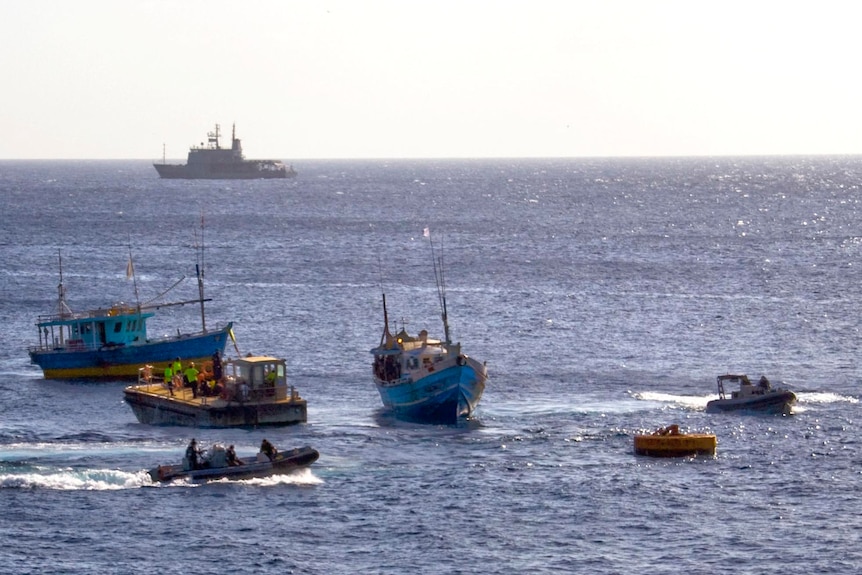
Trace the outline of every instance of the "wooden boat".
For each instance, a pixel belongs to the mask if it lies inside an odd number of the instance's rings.
[[[127,387],[124,391],[124,399],[130,406],[139,422],[147,424],[221,428],[226,427],[255,427],[269,425],[283,425],[307,422],[307,403],[293,386],[288,385],[285,360],[267,356],[248,356],[241,358],[223,360],[222,378],[217,381],[210,362],[203,365],[203,393],[177,384],[172,386],[157,374],[153,366],[140,367],[138,384]]]
[[[373,378],[383,404],[398,417],[419,422],[440,423],[454,423],[460,418],[469,416],[474,412],[483,392],[487,378],[487,369],[485,365],[463,353],[459,343],[429,339],[425,330],[421,331],[418,337],[412,337],[403,329],[394,337],[386,330],[382,344],[371,351],[375,358],[373,364]]]
[[[487,366],[463,353],[460,344],[451,342],[448,322],[442,261],[438,267],[435,263],[435,274],[441,306],[445,340],[430,339],[426,330],[422,330],[416,337],[410,335],[403,329],[394,336],[390,333],[385,294],[383,295],[384,329],[380,344],[370,351],[374,358],[372,369],[373,380],[383,403],[396,417],[423,423],[454,424],[458,419],[472,415],[484,391],[487,378]],[[427,227],[424,234],[431,239]]]
[[[651,434],[635,436],[634,441],[635,454],[657,457],[679,457],[692,456],[698,454],[714,454],[717,446],[717,437],[712,434],[684,434],[680,432],[678,425],[674,424],[657,430]]]
[[[56,313],[39,316],[36,323],[39,335],[39,344],[28,349],[31,362],[41,367],[45,378],[54,379],[93,378],[132,379],[137,376],[139,367],[144,364],[164,364],[178,357],[185,361],[204,361],[217,350],[222,354],[229,337],[233,338],[231,322],[212,330],[207,328],[204,311],[203,289],[202,274],[198,266],[199,298],[187,301],[146,305],[118,303],[101,308],[75,312],[68,306],[63,280],[61,259],[57,309]],[[147,322],[160,308],[199,303],[201,308],[201,331],[184,333],[162,337],[151,337],[147,331]],[[127,271],[131,276],[133,268],[130,257]]]
[[[175,479],[186,479],[197,482],[218,479],[249,479],[289,473],[312,464],[319,458],[319,451],[307,446],[284,452],[279,452],[271,459],[262,452],[246,458],[240,458],[241,464],[232,465],[228,463],[225,448],[215,444],[202,459],[200,465],[193,469],[185,457],[182,464],[172,465],[160,465],[148,471],[153,482],[168,482]]]
[[[717,377],[717,386],[719,398],[708,402],[706,408],[707,413],[713,413],[729,411],[748,411],[764,413],[789,415],[797,399],[796,395],[792,391],[781,388],[773,388],[766,377],[762,376],[756,385],[752,384],[747,375],[724,374]],[[729,394],[724,389],[727,384],[739,386]]]

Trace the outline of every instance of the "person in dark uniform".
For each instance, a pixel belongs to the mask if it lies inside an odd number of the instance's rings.
[[[235,451],[234,445],[230,445],[226,452],[226,459],[229,466],[236,466],[243,465],[243,462],[237,458]]]
[[[186,453],[186,458],[188,462],[191,469],[198,469],[199,465],[198,459],[199,457],[199,451],[197,447],[196,441],[197,440],[193,438],[187,448]]]
[[[223,376],[223,369],[221,357],[219,351],[216,349],[212,356],[213,378],[217,383],[221,381]]]
[[[277,450],[267,439],[263,439],[262,444],[261,442],[260,452],[265,454],[271,461],[275,458],[277,454]]]

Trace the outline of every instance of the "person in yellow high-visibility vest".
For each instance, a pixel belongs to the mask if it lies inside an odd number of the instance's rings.
[[[193,398],[196,398],[198,394],[198,372],[193,361],[189,365],[184,372],[184,375],[186,380],[186,384],[192,388]]]

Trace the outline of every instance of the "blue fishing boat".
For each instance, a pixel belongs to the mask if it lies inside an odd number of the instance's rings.
[[[373,366],[373,378],[383,403],[396,417],[418,422],[452,424],[473,414],[483,394],[487,378],[487,366],[462,352],[460,343],[453,343],[450,338],[445,293],[442,260],[439,267],[435,264],[435,274],[442,311],[445,340],[430,339],[426,330],[421,330],[417,336],[410,336],[403,327],[395,336],[390,333],[385,293],[383,297],[384,319],[385,326],[379,346],[371,350],[374,357]],[[430,237],[426,228],[425,235]]]
[[[187,301],[147,305],[118,303],[106,307],[75,312],[67,305],[61,262],[57,309],[55,313],[39,316],[36,323],[39,334],[39,344],[28,349],[31,362],[40,366],[46,379],[107,378],[121,379],[137,378],[139,367],[146,364],[162,367],[179,357],[183,361],[208,361],[216,350],[223,353],[228,337],[233,338],[231,322],[212,331],[206,327],[204,308],[203,286],[200,266],[197,266],[199,298]],[[147,321],[160,308],[200,302],[202,325],[199,331],[159,337],[149,337],[147,330]],[[128,273],[134,273],[130,257]]]

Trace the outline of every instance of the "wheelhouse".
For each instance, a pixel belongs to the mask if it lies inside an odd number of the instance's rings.
[[[155,314],[148,312],[142,312],[137,308],[120,304],[107,309],[94,310],[83,314],[75,314],[69,313],[51,316],[41,316],[36,324],[39,331],[40,349],[44,350],[51,349],[85,350],[138,344],[146,342],[147,335],[146,320]]]

